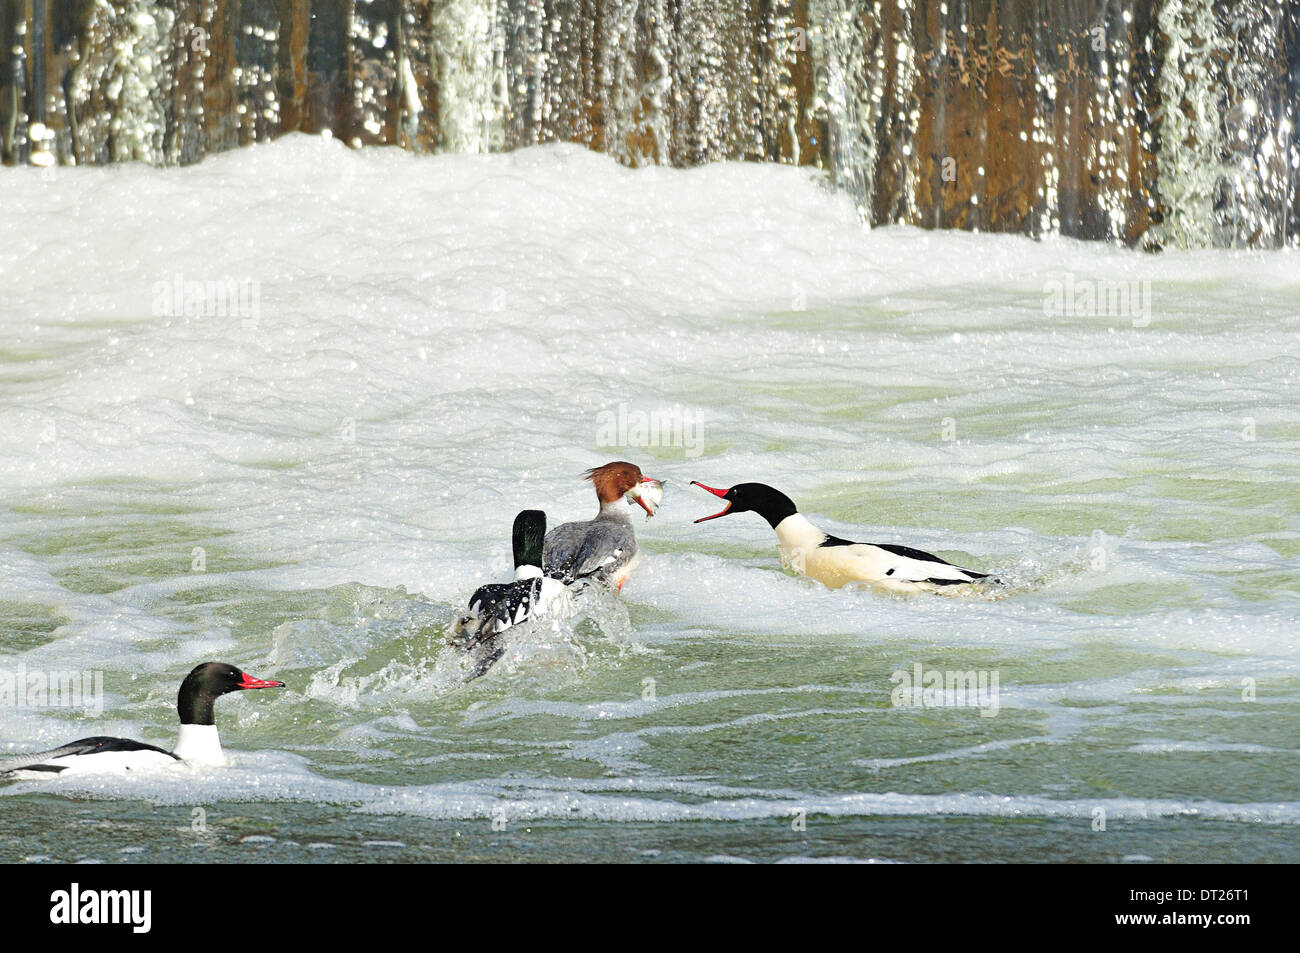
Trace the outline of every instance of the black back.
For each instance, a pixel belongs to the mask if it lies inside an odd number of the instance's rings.
[[[895,544],[883,543],[875,543],[876,547],[901,556],[921,561],[935,562],[946,565],[954,565],[932,554],[909,547]]]

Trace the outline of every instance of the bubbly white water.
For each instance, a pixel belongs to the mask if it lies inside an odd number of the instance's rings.
[[[750,164],[632,171],[573,146],[432,159],[293,136],[185,168],[17,169],[0,179],[0,622],[0,670],[102,670],[107,688],[102,719],[58,708],[3,707],[0,755],[26,753],[93,733],[174,742],[176,684],[194,663],[217,657],[290,686],[221,700],[217,712],[230,767],[125,781],[81,778],[2,786],[0,809],[29,822],[0,855],[80,857],[42,793],[210,807],[217,827],[255,801],[271,837],[289,822],[311,845],[390,843],[365,817],[409,825],[397,843],[422,844],[420,822],[543,823],[553,856],[595,855],[577,829],[696,859],[729,856],[919,859],[906,837],[944,817],[1039,819],[1053,858],[1297,859],[1300,675],[1297,483],[1300,257],[1295,252],[1146,254],[1061,240],[860,228],[850,203],[794,168]],[[669,484],[657,517],[634,516],[644,560],[619,598],[596,599],[579,618],[526,636],[488,677],[468,685],[442,631],[478,583],[509,576],[509,525],[519,508],[544,508],[553,521],[589,517],[596,506],[582,469],[625,458]],[[781,571],[772,531],[752,513],[693,525],[719,506],[689,480],[720,486],[758,480],[784,489],[828,533],[923,548],[1007,580],[1004,598],[891,597],[831,589]],[[924,669],[997,673],[998,710],[891,705],[892,673]],[[1149,281],[1149,311],[1047,313],[1053,281],[1073,289]],[[229,280],[246,293],[242,312],[168,299],[175,283]],[[937,859],[990,859],[1008,850],[1004,825],[991,824]],[[684,422],[653,447],[635,430],[608,431],[621,412]],[[165,851],[172,829],[121,849]]]

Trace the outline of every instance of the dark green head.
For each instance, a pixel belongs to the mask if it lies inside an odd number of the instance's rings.
[[[517,515],[514,522],[512,537],[515,568],[526,565],[541,568],[542,564],[543,546],[546,530],[546,514],[539,510],[524,510]]]
[[[208,662],[196,666],[183,681],[178,694],[177,711],[182,724],[201,725],[214,725],[213,704],[217,698],[227,693],[243,690],[284,687],[284,682],[258,679],[227,663]]]

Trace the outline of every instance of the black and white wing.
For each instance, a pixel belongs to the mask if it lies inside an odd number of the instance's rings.
[[[60,747],[41,752],[0,761],[0,778],[19,772],[42,772],[56,774],[68,769],[69,765],[56,763],[60,760],[106,753],[153,752],[178,760],[182,760],[173,753],[149,744],[128,739],[104,736],[94,736],[75,741]]]
[[[486,584],[475,591],[469,602],[469,613],[459,619],[453,631],[452,639],[461,648],[468,651],[485,641],[528,619],[533,613],[540,599],[543,579],[538,577],[507,583]]]
[[[957,566],[930,553],[898,544],[863,544],[828,535],[819,547],[841,553],[853,560],[864,578],[936,587],[966,584],[988,579],[990,575]]]
[[[877,548],[897,556],[895,574],[910,581],[927,583],[938,586],[962,584],[974,582],[988,578],[989,574],[963,568],[948,562],[932,554],[909,547],[893,544],[875,544]]]

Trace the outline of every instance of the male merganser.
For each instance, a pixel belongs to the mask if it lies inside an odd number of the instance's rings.
[[[513,524],[512,541],[516,581],[483,585],[476,590],[469,600],[469,614],[458,619],[453,628],[452,639],[459,647],[475,655],[475,663],[465,682],[485,674],[505,652],[503,633],[531,619],[548,616],[560,605],[564,597],[565,587],[559,580],[544,576],[542,569],[544,539],[546,535],[546,514],[537,510],[524,510],[517,515]]]
[[[255,678],[226,663],[208,662],[195,667],[183,681],[178,694],[177,710],[181,724],[177,745],[173,753],[135,740],[103,736],[88,737],[48,751],[0,761],[0,779],[34,780],[66,773],[145,770],[185,762],[213,765],[224,764],[224,759],[214,719],[213,706],[217,697],[234,691],[282,687],[285,683]]]
[[[628,507],[634,503],[641,506],[649,516],[653,516],[658,502],[662,497],[662,482],[643,476],[639,467],[630,463],[617,461],[589,470],[583,476],[593,483],[600,503],[598,515],[593,520],[561,524],[546,535],[544,549],[544,566],[548,575],[559,579],[567,585],[583,579],[594,579],[620,590],[637,561],[637,546]]]
[[[737,512],[754,511],[768,521],[777,534],[783,561],[798,572],[815,579],[834,589],[853,582],[863,582],[896,592],[938,591],[944,587],[970,583],[989,578],[987,574],[959,567],[931,554],[901,545],[857,543],[825,534],[800,514],[792,500],[772,487],[758,483],[742,483],[725,490],[713,488],[692,480],[697,486],[727,501],[728,505],[720,512],[694,521],[698,523]]]

